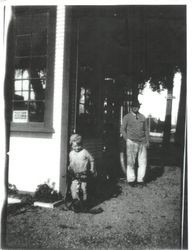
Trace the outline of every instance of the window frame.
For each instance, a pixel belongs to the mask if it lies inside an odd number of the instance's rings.
[[[44,7],[38,6],[23,7],[19,6],[13,8],[14,17],[24,14],[29,13],[31,14],[36,13],[49,13],[48,29],[48,33],[47,42],[48,40],[47,49],[47,79],[45,93],[45,99],[44,122],[29,122],[25,123],[15,122],[11,121],[11,125],[10,128],[11,132],[35,132],[52,133],[54,132],[53,125],[53,106],[54,74],[54,69],[55,47],[56,24],[56,6],[49,6]],[[12,80],[12,91],[14,91],[14,69],[13,67]],[[15,50],[16,48],[14,43],[14,61],[15,59]],[[13,112],[13,108],[11,108],[11,112]],[[16,35],[14,32],[14,37]]]

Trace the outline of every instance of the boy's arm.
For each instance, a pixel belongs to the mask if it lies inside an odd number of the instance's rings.
[[[94,161],[91,161],[90,164],[90,169],[91,173],[95,175],[96,177],[97,174],[95,169],[95,165]]]
[[[71,165],[72,159],[72,152],[70,152],[69,155],[69,163],[68,170],[71,170],[72,169]]]
[[[94,174],[96,172],[95,169],[95,164],[93,156],[90,154],[89,153],[90,167],[90,171]]]
[[[90,169],[91,173],[96,174],[95,165],[94,159],[92,155],[87,151],[86,151],[88,159],[89,159],[90,165]]]
[[[72,162],[72,156],[73,158],[72,153],[71,151],[69,154],[69,162],[68,171],[68,175],[72,178],[73,178],[75,174],[71,164]]]

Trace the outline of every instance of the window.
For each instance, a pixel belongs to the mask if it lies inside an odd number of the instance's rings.
[[[16,8],[15,13],[15,42],[14,65],[13,89],[12,106],[12,129],[30,130],[35,128],[37,129],[51,129],[51,113],[52,99],[50,94],[53,87],[51,78],[53,78],[53,64],[48,63],[55,60],[52,59],[53,55],[50,51],[53,51],[54,32],[55,28],[53,20],[54,20],[53,9],[44,9],[33,7],[28,8]]]
[[[78,117],[77,122],[78,120],[78,131],[85,136],[93,135],[95,132],[96,120],[95,113],[95,109],[93,92],[90,88],[86,88],[82,86],[80,88],[79,99],[79,103],[78,107],[79,107],[78,113]]]
[[[80,93],[79,108],[79,112],[80,116],[82,114],[91,114],[92,112],[93,106],[92,93],[90,89],[86,89],[82,87],[81,86]]]

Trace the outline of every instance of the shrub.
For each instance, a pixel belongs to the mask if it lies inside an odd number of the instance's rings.
[[[34,200],[34,198],[29,194],[24,194],[21,198],[21,202],[27,205],[29,205],[33,204]]]
[[[54,189],[54,184],[53,182],[51,186],[49,183],[49,181],[46,183],[38,185],[34,195],[35,200],[41,201],[44,202],[54,202],[58,200],[62,199],[62,195],[55,190]]]
[[[8,186],[8,195],[14,195],[18,194],[18,188],[17,190],[16,185],[12,184],[9,183]]]

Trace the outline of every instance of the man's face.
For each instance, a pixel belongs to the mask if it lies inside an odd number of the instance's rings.
[[[82,147],[82,145],[80,143],[74,142],[72,144],[72,149],[76,152],[77,152],[81,151]]]
[[[139,109],[139,106],[134,106],[133,105],[132,110],[134,113],[138,113]]]

